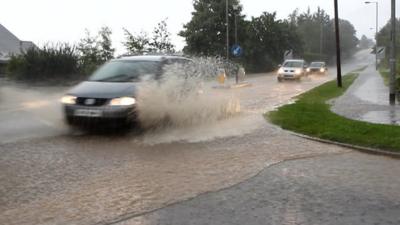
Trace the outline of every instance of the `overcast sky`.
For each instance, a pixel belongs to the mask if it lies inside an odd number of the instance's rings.
[[[49,42],[66,42],[75,43],[84,36],[84,31],[86,27],[93,33],[97,32],[100,27],[105,25],[111,27],[113,34],[113,43],[120,54],[124,51],[121,43],[124,39],[122,28],[126,28],[132,32],[146,31],[150,33],[156,24],[164,18],[168,18],[168,27],[173,36],[172,40],[179,50],[184,46],[184,40],[177,35],[184,23],[190,21],[193,9],[192,0],[0,0],[0,23],[22,40],[30,40],[39,45]],[[294,9],[298,8],[303,11],[310,7],[313,12],[319,6],[324,9],[332,16],[333,12],[333,0],[240,0],[243,7],[243,13],[249,17],[260,15],[263,11],[272,12],[276,11],[279,18],[286,18]],[[355,27],[359,38],[363,33],[372,38],[375,31],[369,28],[375,28],[375,4],[366,5],[363,0],[339,0],[340,17],[351,21]],[[379,0],[380,28],[390,19],[390,0]],[[399,17],[400,4],[397,4],[397,17]]]

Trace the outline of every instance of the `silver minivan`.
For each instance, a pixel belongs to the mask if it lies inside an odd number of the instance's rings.
[[[305,76],[307,72],[306,73],[307,66],[305,61],[301,59],[291,59],[289,60],[285,60],[283,64],[280,67],[277,73],[277,80],[280,82],[285,79],[292,80],[300,80],[302,76]]]

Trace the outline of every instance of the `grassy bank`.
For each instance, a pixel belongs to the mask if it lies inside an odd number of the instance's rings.
[[[331,81],[300,95],[295,103],[283,106],[272,112],[266,114],[267,119],[285,129],[315,137],[350,144],[388,150],[396,152],[400,152],[400,126],[390,125],[373,124],[364,122],[351,120],[340,116],[330,111],[330,105],[326,103],[329,100],[337,97],[343,94],[346,89],[350,86],[357,76],[356,72],[343,77],[343,88],[341,89],[336,87],[336,81]]]

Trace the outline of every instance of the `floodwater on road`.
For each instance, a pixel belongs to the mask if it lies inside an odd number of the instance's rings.
[[[217,89],[213,91],[232,96],[240,100],[242,113],[223,120],[186,127],[171,127],[138,133],[133,132],[121,135],[71,134],[61,121],[58,99],[65,90],[51,89],[47,92],[6,86],[1,86],[0,134],[0,224],[86,224],[107,223],[159,208],[169,204],[196,196],[201,193],[228,187],[253,176],[267,166],[289,159],[320,155],[349,152],[348,149],[309,141],[294,136],[264,121],[262,114],[280,105],[290,102],[292,97],[335,77],[332,69],[329,76],[312,75],[299,82],[288,82],[278,83],[272,74],[261,74],[247,77],[252,86],[239,89]],[[358,69],[348,66],[349,70]]]

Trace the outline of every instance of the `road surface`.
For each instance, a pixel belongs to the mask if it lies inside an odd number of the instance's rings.
[[[345,148],[313,142],[296,137],[266,122],[262,116],[264,112],[291,101],[292,97],[335,77],[334,70],[330,69],[330,76],[311,76],[299,82],[290,82],[278,83],[275,76],[268,74],[260,74],[247,79],[253,85],[248,88],[216,91],[241,99],[242,114],[224,120],[187,127],[165,128],[138,133],[134,131],[126,134],[107,135],[70,132],[62,123],[60,108],[57,101],[66,88],[29,88],[25,86],[5,85],[1,86],[0,128],[0,224],[109,224],[115,222],[130,223],[131,219],[157,209],[210,192],[230,187],[253,177],[268,167],[284,161],[312,157],[328,157],[340,154],[348,154],[352,151]],[[357,69],[374,61],[367,52],[361,52],[350,62],[344,66],[345,72]],[[377,164],[386,165],[386,158],[377,160]]]

